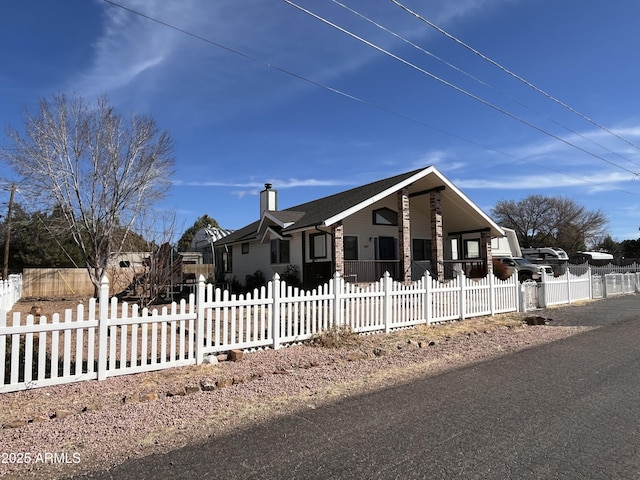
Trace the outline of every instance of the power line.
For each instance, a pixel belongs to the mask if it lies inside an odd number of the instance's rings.
[[[530,160],[524,159],[442,129],[422,121],[394,111],[390,109],[322,83],[318,82],[286,69],[264,61],[236,49],[231,48],[209,39],[180,28],[168,23],[119,4],[111,0],[103,0],[104,2],[161,25],[172,29],[246,59],[308,83],[331,92],[402,119],[419,125],[491,152],[522,162],[531,164],[552,172],[587,183],[638,197],[637,193],[615,188],[601,184],[557,170]]]
[[[477,101],[523,124],[587,154],[591,156],[623,170],[637,177],[639,173],[628,169],[588,150],[572,143],[496,105],[442,78],[377,45],[314,13],[307,9],[296,4],[290,0],[281,0],[286,3],[357,40],[374,49],[402,63],[464,95]]]
[[[518,80],[542,95],[597,127],[601,129],[640,151],[640,146],[624,138],[563,102],[500,64],[449,33],[443,29],[414,11],[410,9],[396,0],[389,0],[421,21],[425,23],[447,37],[470,51],[484,60],[490,63],[509,75]]]
[[[640,166],[640,164],[580,133],[546,115],[545,115],[499,89],[469,73],[464,70],[397,33],[387,28],[363,14],[344,4],[337,0],[330,0],[335,4],[350,12],[368,22],[421,52],[442,63],[448,67],[478,83],[494,91],[513,102],[533,112],[573,134],[634,165]]]

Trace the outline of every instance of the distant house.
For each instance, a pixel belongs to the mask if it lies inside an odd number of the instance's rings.
[[[470,276],[484,276],[491,267],[491,237],[504,236],[504,231],[433,166],[384,179],[283,210],[278,210],[277,191],[268,183],[260,194],[260,219],[215,242],[216,256],[220,257],[226,280],[235,279],[243,283],[258,270],[268,279],[276,272],[282,273],[295,267],[304,286],[312,286],[324,282],[338,272],[349,282],[375,282],[387,271],[397,280],[408,282],[422,276],[427,269],[440,280],[453,276],[455,269],[462,269]]]
[[[202,263],[209,264],[214,263],[213,250],[213,243],[218,240],[228,235],[234,231],[217,227],[209,226],[209,227],[200,229],[194,234],[189,251],[194,252],[199,252],[202,256]]]

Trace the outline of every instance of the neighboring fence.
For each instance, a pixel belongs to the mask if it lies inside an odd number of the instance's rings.
[[[567,269],[564,274],[557,277],[547,275],[539,282],[523,282],[522,287],[522,296],[521,311],[525,312],[529,310],[563,304],[569,304],[581,300],[596,299],[631,293],[640,292],[640,273],[609,273],[602,275],[592,274],[588,266],[583,274],[573,274],[574,269]]]
[[[635,262],[624,265],[614,265],[612,262],[605,265],[596,265],[587,262],[580,264],[568,264],[568,267],[571,272],[575,274],[580,274],[585,273],[589,269],[593,275],[603,275],[611,273],[633,273],[640,272],[640,263]]]
[[[407,285],[394,281],[387,272],[378,282],[367,285],[351,284],[338,275],[329,282],[311,291],[305,291],[289,286],[276,275],[267,285],[246,295],[234,295],[208,284],[200,277],[195,294],[190,295],[189,300],[157,310],[142,309],[110,297],[108,278],[103,279],[99,298],[50,319],[28,315],[23,320],[18,312],[7,321],[8,303],[0,314],[0,393],[85,380],[100,380],[113,376],[202,363],[205,355],[237,349],[273,348],[306,340],[330,328],[345,326],[358,333],[392,330],[421,324],[448,321],[567,303],[595,297],[597,292],[606,297],[639,291],[640,274],[611,274],[593,277],[588,269],[584,275],[576,275],[568,271],[561,277],[546,276],[541,283],[527,282],[521,285],[515,275],[504,281],[492,276],[472,280],[461,273],[454,280],[439,282],[427,272],[420,280]]]
[[[23,291],[25,297],[88,297],[94,295],[94,286],[86,269],[82,268],[25,268],[22,275],[24,284]],[[122,291],[132,282],[135,272],[132,267],[112,267],[107,270],[107,275],[110,280],[111,295],[114,295]],[[185,283],[181,285],[190,287],[197,282],[198,276],[203,275],[207,278],[213,274],[213,264],[182,264],[182,274]]]
[[[23,273],[23,293],[25,297],[41,298],[46,297],[89,297],[94,295],[94,286],[86,269],[82,268],[24,268]],[[108,273],[112,290],[111,294],[115,294],[124,289],[132,281],[131,269],[114,269]]]

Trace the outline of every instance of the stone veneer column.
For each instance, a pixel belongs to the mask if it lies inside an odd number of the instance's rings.
[[[398,201],[398,233],[399,243],[400,277],[405,284],[411,283],[411,243],[410,220],[410,204],[409,200],[408,187],[405,187],[397,193]]]
[[[490,276],[493,272],[492,254],[491,243],[491,237],[490,232],[481,232],[481,246],[482,256],[486,263],[486,274]]]
[[[343,240],[344,236],[343,229],[343,225],[340,221],[333,229],[333,248],[333,256],[335,267],[335,271],[339,273],[342,276],[344,276],[344,244]]]
[[[431,274],[442,282],[444,279],[444,256],[443,233],[443,226],[441,200],[441,195],[440,191],[431,191],[430,196],[431,227],[432,247]]]

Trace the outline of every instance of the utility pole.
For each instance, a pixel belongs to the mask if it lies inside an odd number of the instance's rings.
[[[15,192],[16,189],[15,184],[12,184],[11,188],[6,225],[5,244],[4,254],[3,273],[3,280],[7,280],[8,278],[9,249],[10,245],[10,241],[11,225],[13,205]]]

